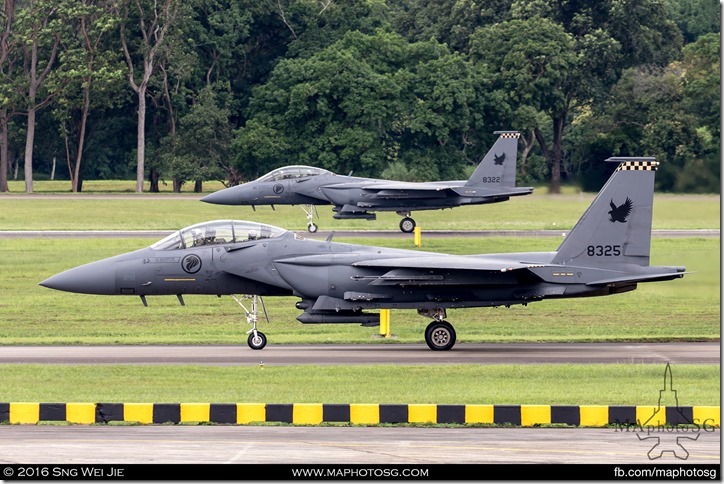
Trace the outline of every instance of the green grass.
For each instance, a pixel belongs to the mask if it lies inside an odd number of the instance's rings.
[[[202,221],[220,219],[240,219],[266,223],[288,229],[306,231],[306,217],[300,206],[260,206],[254,211],[249,207],[212,205],[198,201],[200,196],[192,195],[181,198],[149,198],[142,194],[111,198],[84,197],[52,199],[38,195],[28,199],[0,193],[0,230],[176,230]],[[534,193],[530,195],[495,204],[461,207],[445,210],[420,211],[411,213],[422,231],[429,230],[565,230],[572,228],[593,199],[594,194],[552,195]],[[658,194],[654,202],[653,229],[720,229],[720,197],[711,195],[676,195]],[[318,219],[314,219],[321,230],[399,230],[398,225],[401,218],[393,212],[377,212],[377,220],[335,220],[330,206],[317,206]]]
[[[498,404],[585,405],[657,405],[665,364],[622,364],[600,365],[552,364],[547,365],[448,365],[290,366],[261,368],[257,365],[242,367],[184,366],[134,366],[2,365],[3,377],[0,381],[0,394],[5,402],[105,402],[296,403]],[[719,365],[672,365],[673,381],[681,406],[690,405],[716,406],[720,404]]]
[[[135,193],[136,184],[136,180],[83,180],[82,193],[118,193],[122,194]],[[33,182],[33,192],[43,194],[59,194],[72,193],[70,180],[37,180]],[[7,182],[10,193],[25,193],[25,184],[24,180],[12,180]],[[226,187],[219,181],[205,181],[202,186],[203,193],[209,193]],[[159,193],[164,194],[173,194],[173,186],[171,182],[167,183],[159,182]],[[194,194],[194,183],[187,183],[183,185],[180,193],[185,194]],[[144,193],[149,193],[150,187],[150,182],[146,181],[144,184]]]
[[[45,278],[81,264],[149,245],[153,239],[31,239],[0,239],[0,344],[245,344],[247,325],[240,307],[229,297],[185,296],[186,306],[181,307],[175,297],[148,297],[149,307],[144,307],[138,297],[84,295],[55,291],[37,285]],[[652,265],[684,265],[692,273],[673,281],[640,284],[636,291],[606,297],[540,301],[524,307],[455,309],[448,311],[448,320],[455,325],[459,342],[676,341],[718,340],[720,336],[720,305],[719,240],[714,238],[654,238],[652,242]],[[260,320],[259,327],[267,335],[270,344],[313,343],[370,343],[383,344],[422,343],[424,330],[429,321],[412,310],[394,310],[391,314],[392,339],[376,339],[380,328],[346,324],[303,325],[294,319],[301,313],[293,306],[299,299],[292,297],[267,297],[265,302],[271,322]],[[555,250],[559,242],[556,238],[511,238],[486,237],[466,239],[430,239],[424,242],[423,250],[461,254],[475,253]],[[340,239],[340,241],[415,249],[407,239]]]

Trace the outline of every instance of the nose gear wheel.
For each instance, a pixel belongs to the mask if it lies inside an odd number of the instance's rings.
[[[257,330],[258,312],[258,306],[261,305],[268,323],[269,320],[267,312],[261,296],[253,295],[245,295],[239,296],[232,294],[232,298],[244,309],[247,323],[252,325],[252,328],[246,333],[248,334],[247,343],[250,348],[256,350],[262,350],[266,345],[267,339],[263,332]],[[242,301],[245,299],[251,299],[251,307],[249,310]]]
[[[315,213],[316,213],[318,218],[319,216],[315,206],[310,204],[311,205],[303,205],[301,206],[304,211],[306,215],[307,221],[307,228],[310,233],[316,233],[319,227],[313,222]]]

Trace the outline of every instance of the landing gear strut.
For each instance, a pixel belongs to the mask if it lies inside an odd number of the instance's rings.
[[[444,308],[439,309],[426,309],[418,310],[418,314],[428,317],[432,317],[434,319],[427,327],[425,331],[425,341],[429,348],[436,351],[443,351],[450,350],[454,345],[456,341],[456,333],[452,325],[443,319],[447,316]]]
[[[302,208],[305,212],[307,219],[308,224],[307,228],[310,233],[314,233],[318,231],[318,227],[313,221],[314,214],[316,210],[314,205],[302,205]]]
[[[268,322],[268,317],[261,297],[256,295],[250,295],[239,296],[231,294],[232,298],[244,309],[247,323],[252,325],[252,328],[247,332],[248,336],[247,343],[250,348],[256,350],[262,350],[266,345],[267,339],[263,332],[257,330],[258,312],[258,305],[260,302]],[[242,302],[243,299],[251,299],[251,309],[248,309]]]
[[[404,217],[401,221],[399,225],[402,232],[407,233],[412,233],[416,226],[416,222],[410,216],[410,212],[398,211],[397,214]]]

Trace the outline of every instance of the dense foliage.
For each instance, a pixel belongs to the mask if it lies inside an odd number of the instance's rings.
[[[152,192],[161,183],[172,183],[175,189],[192,182],[199,191],[204,180],[222,180],[228,185],[244,182],[285,164],[310,164],[340,173],[421,181],[465,178],[493,142],[496,130],[520,130],[519,171],[522,184],[547,184],[555,194],[563,183],[573,183],[596,191],[611,173],[603,160],[610,156],[653,156],[663,163],[656,187],[663,191],[718,193],[720,188],[720,8],[709,0],[442,0],[4,0],[0,37],[0,191],[7,191],[7,179],[25,178],[26,191],[31,192],[33,178],[69,179],[69,190],[82,190],[82,179],[135,178],[138,192],[149,179]]]

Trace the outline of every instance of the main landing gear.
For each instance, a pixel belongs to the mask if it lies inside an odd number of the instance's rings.
[[[452,325],[443,319],[446,317],[446,311],[443,307],[439,309],[419,309],[418,314],[427,317],[432,317],[433,321],[428,325],[425,331],[425,341],[429,348],[436,351],[443,351],[450,350],[454,345],[456,341],[456,333]]]
[[[245,295],[239,296],[231,294],[232,298],[244,309],[247,323],[252,324],[252,328],[247,332],[248,336],[247,343],[250,348],[256,350],[262,350],[266,345],[267,339],[263,332],[257,330],[258,310],[258,305],[261,304],[268,322],[268,316],[263,301],[260,296],[254,295]],[[250,299],[251,301],[251,309],[247,309],[241,300]]]
[[[306,215],[308,224],[307,228],[310,233],[317,233],[318,227],[313,221],[314,214],[316,211],[315,205],[302,205],[302,209],[303,209]],[[317,215],[318,218],[318,212]]]
[[[401,231],[405,233],[412,233],[416,226],[416,222],[410,216],[410,211],[398,211],[397,214],[404,217],[401,221],[399,225]]]

